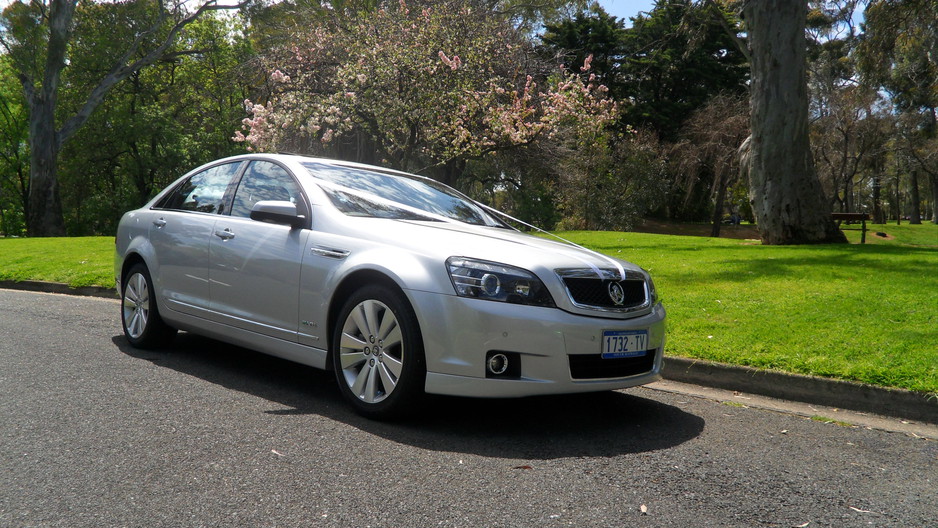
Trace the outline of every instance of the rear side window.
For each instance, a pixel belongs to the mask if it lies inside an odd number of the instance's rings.
[[[239,217],[250,217],[251,210],[257,202],[273,200],[291,202],[296,205],[300,214],[304,214],[304,206],[299,186],[290,174],[277,164],[265,161],[252,161],[242,177],[234,197],[230,214]]]
[[[224,213],[224,199],[226,190],[237,173],[241,163],[235,162],[212,167],[193,175],[174,190],[160,206],[169,209],[210,213]]]

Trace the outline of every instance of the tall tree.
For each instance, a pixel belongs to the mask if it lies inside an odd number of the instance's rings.
[[[670,158],[673,169],[680,174],[682,186],[685,190],[685,201],[698,193],[698,187],[709,187],[707,194],[713,201],[711,237],[719,237],[729,191],[738,186],[744,191],[747,182],[740,183],[739,157],[736,152],[750,134],[750,123],[748,102],[742,96],[722,94],[713,98],[706,105],[694,112],[682,130],[681,140],[671,147]],[[740,215],[741,204],[729,204],[733,215]]]
[[[428,173],[450,184],[456,181],[468,160],[481,158],[493,152],[515,148],[552,135],[562,128],[602,129],[614,116],[615,105],[604,97],[605,87],[537,61],[526,36],[499,14],[477,9],[471,0],[451,0],[444,3],[430,2],[394,5],[372,12],[298,28],[290,45],[268,56],[271,92],[266,103],[248,104],[251,117],[245,120],[246,134],[237,131],[235,138],[259,149],[320,153],[360,161],[380,163],[397,168]],[[589,70],[589,60],[581,69]]]
[[[21,88],[10,67],[7,57],[0,56],[0,235],[22,235],[25,231],[25,224],[28,190],[28,150],[27,139],[28,131],[26,110]]]
[[[623,75],[622,81],[635,104],[624,108],[624,120],[634,126],[650,126],[663,140],[675,141],[681,126],[690,115],[717,94],[740,94],[746,92],[747,76],[746,58],[731,34],[738,29],[738,21],[728,11],[699,4],[689,0],[658,0],[651,12],[633,17],[633,26],[626,31],[623,49],[627,58],[622,65]]]
[[[116,85],[88,121],[61,150],[58,175],[66,227],[69,236],[114,232],[119,216],[116,212],[139,207],[164,186],[192,167],[225,156],[243,152],[243,147],[230,140],[231,132],[243,118],[242,102],[250,92],[244,73],[250,73],[251,49],[241,31],[239,18],[209,13],[193,23],[166,57],[150,67],[135,73]],[[115,4],[93,4],[100,11],[94,18],[96,23],[77,26],[73,42],[75,54],[61,92],[60,105],[68,109],[81,101],[88,83],[96,80],[105,48],[110,43],[116,48],[124,40],[119,33],[127,26],[113,22]],[[188,51],[179,55],[175,50]]]
[[[927,174],[932,190],[933,222],[938,224],[938,158],[938,46],[938,0],[871,0],[865,12],[865,30],[858,48],[859,68],[867,83],[888,91],[899,115],[899,144],[911,162],[910,171]]]
[[[725,28],[736,30],[738,22],[729,12],[719,7],[701,6],[690,0],[659,0],[650,12],[636,15],[632,20],[632,27],[626,29],[622,21],[609,15],[600,7],[596,6],[569,19],[547,26],[542,39],[546,47],[565,57],[566,64],[579,64],[587,55],[593,55],[594,72],[601,81],[608,86],[611,96],[622,103],[622,124],[638,128],[650,128],[664,141],[676,141],[681,125],[698,108],[718,93],[745,94],[747,78],[746,58]]]
[[[802,0],[755,0],[744,3],[742,12],[748,31],[751,60],[751,130],[749,168],[751,201],[763,244],[798,244],[846,242],[846,238],[834,223],[813,163],[809,137],[805,26],[807,15],[807,4]]]
[[[112,64],[102,67],[102,74],[83,102],[68,117],[58,121],[61,75],[68,66],[78,0],[34,0],[28,3],[18,0],[7,7],[0,17],[0,44],[11,58],[22,86],[29,111],[30,175],[28,234],[35,236],[57,236],[65,233],[57,173],[58,156],[63,144],[83,126],[111,89],[122,80],[159,60],[169,51],[180,32],[204,13],[216,10],[238,8],[240,4],[221,5],[217,0],[203,2],[193,11],[188,11],[184,1],[158,2],[151,15],[139,22],[133,40],[125,43],[124,51]],[[127,0],[143,4],[146,0]]]
[[[587,11],[578,12],[572,17],[547,25],[539,37],[550,57],[568,65],[581,65],[588,56],[592,56],[590,74],[594,75],[610,89],[610,96],[617,100],[625,100],[630,94],[626,93],[621,78],[621,68],[624,57],[623,41],[626,31],[623,20],[610,15],[599,4],[592,4]]]

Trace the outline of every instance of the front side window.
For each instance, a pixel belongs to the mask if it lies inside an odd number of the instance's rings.
[[[302,215],[303,208],[300,188],[290,174],[284,169],[278,165],[267,161],[253,161],[244,173],[234,197],[231,212],[231,216],[249,217],[252,209],[258,201],[286,201],[294,203]]]
[[[170,209],[211,213],[224,213],[224,193],[240,168],[240,162],[234,162],[215,166],[195,174],[174,190],[161,205],[165,208]]]

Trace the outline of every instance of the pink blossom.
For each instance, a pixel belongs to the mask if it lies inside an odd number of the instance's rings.
[[[593,59],[593,55],[591,53],[585,60],[583,66],[581,67],[581,71],[584,72],[589,71],[591,67],[591,63]]]
[[[271,73],[271,80],[274,82],[290,82],[290,77],[282,72],[278,69]]]
[[[454,55],[453,59],[449,59],[441,49],[438,53],[439,58],[445,65],[450,67],[452,70],[456,70],[461,64],[460,58],[456,55]]]

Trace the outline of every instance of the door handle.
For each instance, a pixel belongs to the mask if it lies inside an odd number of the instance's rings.
[[[165,226],[167,223],[164,218],[160,218],[152,222],[157,228],[161,228]]]
[[[228,228],[226,228],[222,231],[215,230],[214,235],[224,240],[228,240],[234,238],[235,234]]]

